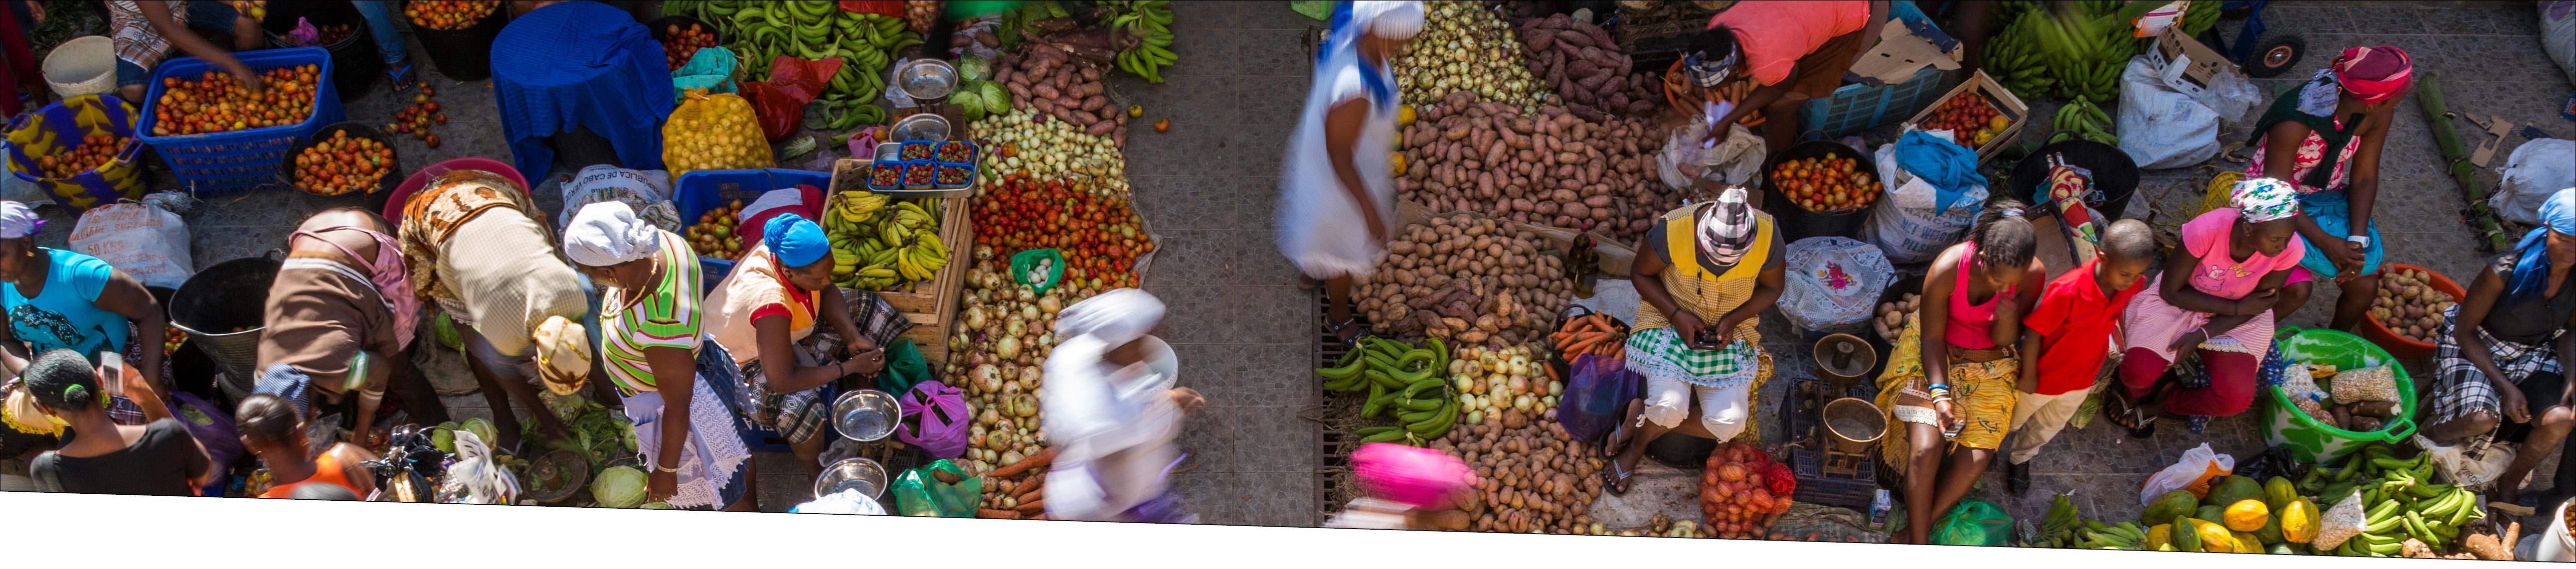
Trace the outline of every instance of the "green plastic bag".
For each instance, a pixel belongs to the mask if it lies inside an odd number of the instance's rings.
[[[1062,256],[1055,249],[1033,249],[1018,253],[1012,257],[1011,273],[1015,283],[1031,284],[1035,294],[1043,295],[1057,285],[1063,273],[1064,263]]]
[[[965,476],[965,471],[950,461],[943,459],[922,467],[905,471],[892,485],[898,515],[921,517],[973,517],[981,495],[981,477]],[[962,478],[961,482],[950,484],[940,482],[935,473],[944,471]]]
[[[685,93],[692,89],[706,89],[710,94],[737,92],[733,75],[739,65],[739,58],[730,48],[700,48],[682,67],[672,72],[675,97],[675,102],[685,100]]]
[[[1930,534],[1933,543],[1939,545],[2002,546],[2007,544],[2013,519],[1999,507],[1986,501],[1964,500],[1943,518]]]
[[[876,378],[877,389],[896,395],[908,393],[913,385],[931,379],[929,366],[915,344],[909,338],[899,338],[886,347],[887,361],[884,369]]]

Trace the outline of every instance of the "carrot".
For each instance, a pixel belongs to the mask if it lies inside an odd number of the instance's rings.
[[[1048,465],[1057,455],[1057,448],[1050,447],[1031,455],[1016,463],[997,469],[988,475],[999,478],[1007,478],[1030,470]]]
[[[1553,365],[1549,365],[1545,366],[1539,366],[1547,370],[1548,375],[1552,381],[1562,381],[1562,377]]]
[[[1019,513],[1013,510],[982,509],[978,509],[976,517],[986,519],[1021,519]]]
[[[1043,484],[1041,478],[1036,481],[1023,485],[1015,489],[1016,493],[1013,497],[1015,501],[1023,503],[1034,501],[1041,498],[1043,494]]]
[[[1550,334],[1551,340],[1559,345],[1563,345],[1575,333],[1570,331],[1563,331]]]
[[[1022,503],[1014,510],[1021,514],[1032,514],[1044,511],[1044,500],[1036,500]]]

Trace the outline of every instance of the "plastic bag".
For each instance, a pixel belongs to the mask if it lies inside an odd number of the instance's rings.
[[[781,56],[774,59],[767,81],[742,83],[743,93],[753,102],[762,129],[768,141],[773,143],[784,139],[795,132],[802,120],[805,105],[821,95],[829,79],[842,68],[842,60],[839,56],[811,61]]]
[[[2475,448],[2470,445],[2444,446],[2435,443],[2418,432],[2411,436],[2413,443],[2430,455],[2430,459],[2447,479],[2463,487],[2484,491],[2516,457],[2515,445],[2499,444],[2478,445],[2484,448]]]
[[[1944,192],[1899,167],[1894,143],[1878,148],[1875,158],[1881,180],[1889,181],[1884,204],[1873,211],[1861,231],[1861,239],[1878,247],[1891,263],[1913,263],[1930,261],[1949,245],[1958,242],[1973,225],[1989,194],[1985,186],[1972,186],[1958,194],[1947,209],[1940,208]],[[1931,135],[1947,139],[1944,134]]]
[[[1853,239],[1838,237],[1813,237],[1789,244],[1785,252],[1786,287],[1777,304],[1782,313],[1794,326],[1811,331],[1851,331],[1872,317],[1881,291],[1890,283],[1895,272],[1888,260],[1877,247]]]
[[[165,403],[172,417],[178,419],[200,445],[213,465],[229,465],[248,453],[242,442],[232,417],[219,406],[186,392],[173,392]],[[204,496],[220,496],[229,480],[227,476],[213,476],[202,490]]]
[[[2541,205],[2559,190],[2576,186],[2576,141],[2544,138],[2527,141],[2513,150],[2500,171],[2500,191],[2490,200],[2503,220],[2526,225],[2542,225],[2536,214]]]
[[[663,128],[663,157],[673,179],[695,170],[748,169],[768,168],[774,164],[771,151],[749,101],[735,94],[708,94],[701,91],[690,91],[675,109]]]
[[[901,415],[895,434],[898,441],[920,448],[930,456],[944,459],[962,456],[969,440],[969,424],[973,419],[972,411],[965,402],[962,390],[936,381],[925,381],[914,384],[900,400]]]
[[[2576,1],[2562,0],[2550,0],[2537,3],[2543,48],[2550,59],[2558,64],[2567,74],[2570,82],[2576,82]]]
[[[2401,401],[2395,387],[2394,374],[2388,365],[2339,372],[2331,379],[2329,387],[2336,402],[2346,404],[2382,401]],[[2397,410],[2402,414],[2406,410]]]
[[[1062,275],[1064,262],[1060,253],[1053,249],[1032,249],[1015,254],[1011,261],[1011,276],[1014,283],[1026,283],[1033,287],[1035,294],[1043,295],[1057,285]]]
[[[724,48],[702,49],[696,51],[683,66],[672,72],[674,91],[680,101],[685,101],[685,92],[702,89],[712,93],[734,93],[738,91],[734,75],[741,62],[732,50]]]
[[[982,479],[978,476],[967,476],[965,470],[948,460],[943,459],[922,467],[904,471],[893,484],[890,493],[894,496],[898,513],[905,516],[926,517],[972,517],[980,500]],[[947,472],[963,479],[954,485],[940,482],[937,472]]]
[[[2141,169],[2161,169],[2185,167],[2204,162],[2215,156],[2221,148],[2218,136],[2219,114],[2191,96],[2174,89],[2161,78],[2160,56],[2142,55],[2131,59],[2122,78],[2116,128],[2120,149],[2129,154]]]
[[[2214,480],[2232,473],[2236,462],[2231,455],[2216,453],[2207,442],[2188,450],[2172,465],[2149,477],[2144,483],[2140,497],[2142,506],[2151,505],[2156,497],[2176,490],[2187,490],[2195,496],[2205,496]]]
[[[1964,500],[1947,515],[1932,529],[1929,535],[1935,545],[2000,546],[2007,545],[2013,520],[2000,507],[1988,502],[1975,500]]]
[[[2348,539],[2363,532],[2366,517],[2361,492],[2353,492],[2326,510],[2320,517],[2318,530],[2309,545],[2314,551],[2324,551],[2336,548]]]
[[[670,176],[661,170],[639,171],[604,164],[585,167],[561,186],[563,208],[558,216],[558,230],[568,226],[571,216],[589,204],[608,201],[620,201],[630,206],[640,219],[667,231],[679,234],[684,227],[669,197],[671,193]]]
[[[97,257],[147,285],[176,289],[194,272],[189,233],[182,217],[158,206],[128,201],[94,208],[81,215],[69,239],[70,248],[76,252]]]
[[[1613,430],[1619,422],[1626,420],[1628,404],[1639,396],[1639,378],[1637,373],[1628,370],[1621,359],[1582,354],[1570,363],[1570,377],[1558,406],[1558,419],[1570,434],[1578,441],[1595,441]]]
[[[908,393],[915,385],[932,380],[927,362],[911,339],[899,338],[884,347],[887,356],[884,369],[877,377],[875,382],[879,389],[891,393]]]
[[[788,513],[834,514],[849,515],[887,515],[880,501],[865,496],[855,489],[849,489],[789,508]]]
[[[1669,186],[1676,189],[1690,189],[1695,179],[1709,180],[1722,184],[1751,186],[1756,183],[1762,163],[1767,155],[1764,138],[1741,125],[1729,125],[1731,136],[1714,148],[1701,148],[1700,143],[1709,136],[1709,127],[1704,115],[1677,129],[1655,156],[1660,178]],[[1681,163],[1694,165],[1701,173],[1696,177],[1683,174],[1678,167]]]

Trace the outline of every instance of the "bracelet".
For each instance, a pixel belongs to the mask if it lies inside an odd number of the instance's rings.
[[[1950,386],[1945,383],[1936,383],[1928,386],[1928,389],[1933,390],[1947,390]]]
[[[2353,235],[2347,237],[2347,241],[2362,247],[2367,248],[2371,245],[2371,238],[2366,235]]]
[[[672,467],[665,467],[658,465],[654,465],[654,469],[659,472],[670,473],[678,473],[680,469],[676,466]]]

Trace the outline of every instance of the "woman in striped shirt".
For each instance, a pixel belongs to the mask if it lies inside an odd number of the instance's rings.
[[[638,446],[649,466],[649,499],[685,509],[753,510],[745,467],[749,455],[740,436],[746,428],[729,408],[740,373],[722,347],[704,336],[701,306],[702,272],[695,256],[682,237],[639,220],[627,204],[611,201],[584,206],[566,230],[564,252],[590,279],[606,288],[601,310],[600,372],[620,391],[625,412],[633,419]]]

